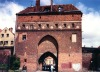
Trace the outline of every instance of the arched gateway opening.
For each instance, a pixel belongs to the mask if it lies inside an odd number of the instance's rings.
[[[47,35],[43,37],[38,44],[38,60],[39,70],[46,71],[50,71],[52,68],[54,71],[58,71],[58,44],[55,38],[49,35]]]

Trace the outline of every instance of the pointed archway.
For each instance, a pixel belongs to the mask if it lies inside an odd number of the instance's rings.
[[[38,62],[40,70],[45,70],[50,71],[50,67],[53,66],[55,71],[58,71],[58,45],[57,41],[54,37],[50,35],[47,35],[42,38],[41,39],[38,44]]]
[[[51,65],[55,68],[53,70],[57,71],[57,64],[58,60],[56,56],[52,53],[51,52],[47,52],[45,53],[38,59],[38,63],[42,65],[42,70],[45,71],[49,71],[51,69]]]

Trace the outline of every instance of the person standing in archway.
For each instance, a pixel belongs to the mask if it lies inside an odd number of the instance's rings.
[[[53,72],[54,67],[55,66],[51,65],[51,72]]]

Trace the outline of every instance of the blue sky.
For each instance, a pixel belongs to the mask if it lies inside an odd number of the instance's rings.
[[[53,0],[53,1],[55,4],[73,4],[76,5],[77,3],[81,2],[81,3],[85,4],[86,6],[91,7],[97,10],[100,9],[100,0]],[[0,0],[0,3],[5,3],[6,1],[9,1],[9,2],[15,2],[19,4],[27,7],[30,6],[32,4],[35,5],[35,0]],[[50,1],[50,0],[47,1]],[[41,2],[41,3],[43,3]],[[42,1],[42,0],[41,1]],[[45,0],[44,0],[45,1]],[[43,4],[42,5],[43,5]]]
[[[83,12],[82,21],[82,36],[83,38],[82,43],[83,47],[84,45],[89,47],[92,46],[96,47],[100,46],[100,0],[53,0],[54,4],[72,4],[76,6],[77,8]],[[17,13],[22,10],[26,8],[27,7],[31,6],[32,5],[30,4],[35,5],[35,0],[0,0],[0,28],[2,29],[6,27],[13,27],[15,32],[16,15],[16,13]],[[50,4],[50,0],[41,0],[41,5],[48,5]]]

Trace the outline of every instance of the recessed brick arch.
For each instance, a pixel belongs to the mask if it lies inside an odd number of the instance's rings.
[[[48,35],[44,36],[40,41],[39,40],[38,47],[43,41],[48,40],[54,44],[57,50],[58,50],[58,43],[56,39],[54,37],[50,35]]]
[[[41,53],[42,54],[48,51],[52,53],[57,57],[58,53],[58,42],[57,41],[53,36],[49,35],[44,35],[46,36],[42,37],[38,43],[38,49],[37,47],[38,51],[38,58],[42,55],[39,55],[40,51]]]
[[[58,43],[56,39],[52,36],[51,35],[47,35],[43,37],[42,37],[38,44],[38,62],[39,66],[41,63],[43,67],[43,62],[45,58],[49,56],[53,58],[56,63],[55,68],[56,66],[56,72],[58,68],[57,65],[58,67]]]

